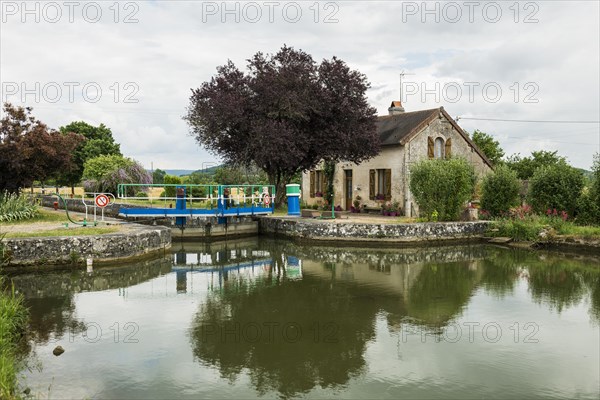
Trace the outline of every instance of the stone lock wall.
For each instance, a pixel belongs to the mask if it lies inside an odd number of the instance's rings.
[[[303,239],[327,241],[358,241],[397,242],[401,243],[454,240],[481,239],[491,223],[486,221],[464,222],[417,223],[409,224],[376,224],[344,223],[327,223],[289,218],[261,217],[259,221],[259,233]]]
[[[9,252],[9,266],[55,264],[81,264],[88,258],[92,258],[96,262],[107,262],[124,261],[157,252],[163,252],[171,247],[171,230],[167,227],[155,226],[151,227],[142,225],[131,224],[126,232],[120,233],[91,236],[67,237],[49,237],[5,239],[5,247]]]

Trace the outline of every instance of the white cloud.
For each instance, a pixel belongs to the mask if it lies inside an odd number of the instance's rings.
[[[247,2],[227,3],[231,10],[238,6],[239,24],[234,21],[236,14],[223,14],[222,2],[120,2],[119,23],[115,23],[111,3],[101,3],[102,17],[98,23],[85,22],[81,12],[84,2],[75,10],[73,23],[69,23],[66,7],[59,23],[47,23],[40,4],[40,22],[36,23],[31,15],[22,23],[22,2],[2,2],[3,19],[0,30],[0,82],[23,84],[31,90],[38,81],[41,88],[50,82],[78,82],[74,101],[70,102],[65,90],[57,104],[28,95],[25,103],[21,102],[20,93],[8,97],[5,89],[2,97],[16,104],[33,106],[35,115],[55,128],[76,119],[105,124],[111,128],[125,153],[141,161],[148,167],[195,169],[216,158],[197,146],[181,118],[188,103],[191,88],[195,88],[215,74],[215,68],[230,59],[241,67],[256,51],[275,52],[283,43],[310,52],[317,61],[336,55],[367,75],[372,84],[368,99],[384,115],[390,101],[398,97],[398,74],[403,70],[409,74],[404,79],[432,89],[436,84],[493,83],[501,87],[502,95],[497,103],[487,101],[479,91],[471,103],[464,92],[458,101],[452,102],[442,96],[437,102],[431,94],[423,101],[419,94],[406,100],[405,108],[413,110],[443,106],[452,116],[539,120],[600,120],[599,6],[597,2],[537,2],[519,3],[518,23],[514,22],[514,2],[499,3],[503,14],[497,23],[486,22],[494,17],[494,7],[482,2],[474,9],[473,22],[469,22],[468,9],[460,2],[461,19],[455,23],[447,22],[455,16],[445,2],[427,2],[428,10],[438,9],[440,22],[436,23],[434,14],[423,14],[422,2],[365,1],[332,2],[328,9],[320,2],[317,16],[312,2],[301,2],[302,16],[297,23],[287,22],[295,15],[291,2],[279,2],[270,23],[267,2],[257,2],[263,15],[258,23],[250,23],[253,16]],[[558,150],[576,166],[590,168],[594,152],[600,151],[599,125],[502,123],[462,120],[461,124],[466,130],[480,129],[496,135],[508,154],[519,152],[525,154],[534,149]],[[101,99],[96,103],[86,102],[81,91],[84,84],[96,82],[102,89]],[[524,96],[533,92],[528,82],[537,85],[536,103],[524,103]],[[122,23],[127,15],[138,19],[138,23]],[[526,16],[537,19],[538,23],[523,23]],[[124,103],[127,94],[139,103]],[[518,102],[514,101],[516,81],[519,91]],[[15,15],[7,4],[16,5],[18,9]],[[339,21],[325,24],[326,16]],[[124,87],[130,81],[135,87]]]

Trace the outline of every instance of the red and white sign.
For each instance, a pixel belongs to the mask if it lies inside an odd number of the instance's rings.
[[[109,203],[110,201],[108,197],[104,194],[100,194],[96,196],[95,201],[96,206],[102,208],[106,207]]]

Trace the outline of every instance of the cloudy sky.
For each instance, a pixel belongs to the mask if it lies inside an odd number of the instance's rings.
[[[384,116],[391,101],[400,98],[400,73],[404,70],[402,100],[407,112],[443,106],[468,132],[476,128],[493,135],[508,154],[528,155],[532,150],[557,150],[575,166],[590,169],[594,153],[600,152],[600,10],[598,1],[522,1],[495,2],[305,1],[209,2],[193,1],[110,1],[41,2],[1,1],[0,74],[2,101],[34,107],[34,115],[55,129],[75,120],[110,126],[124,154],[142,162],[147,168],[178,169],[197,169],[212,165],[219,159],[197,145],[183,119],[191,90],[212,77],[216,67],[230,59],[242,68],[255,51],[274,53],[284,44],[307,51],[318,61],[335,55],[367,75],[372,87],[367,94],[371,103]],[[568,121],[566,122],[517,122],[513,121]]]

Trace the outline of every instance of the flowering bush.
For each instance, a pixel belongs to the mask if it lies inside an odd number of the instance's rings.
[[[527,217],[531,217],[534,214],[531,206],[527,204],[524,205],[510,208],[507,216],[512,219],[516,219],[523,220],[527,218]]]
[[[545,214],[549,217],[554,218],[559,218],[565,221],[568,219],[568,214],[567,212],[563,210],[559,211],[558,212],[556,208],[552,209],[548,209]]]
[[[83,175],[87,179],[83,182],[85,191],[90,192],[103,192],[117,194],[117,188],[118,184],[136,183],[139,184],[149,184],[153,181],[150,173],[144,169],[140,163],[131,159],[116,155],[100,156],[86,161]],[[128,196],[133,196],[136,191],[144,190],[144,187],[135,188],[131,187]]]

